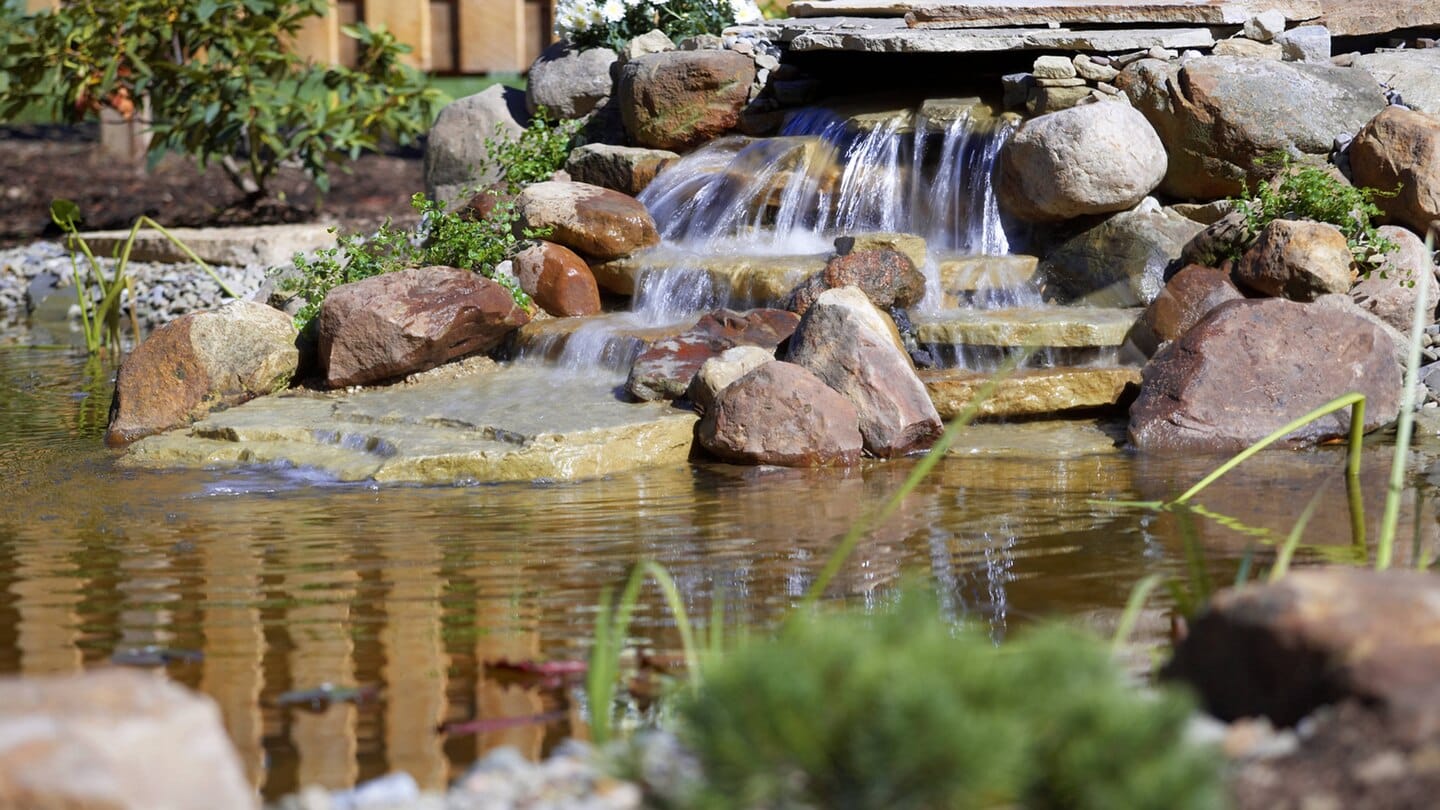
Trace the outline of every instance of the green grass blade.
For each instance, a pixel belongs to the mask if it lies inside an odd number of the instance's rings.
[[[1164,577],[1158,574],[1152,574],[1142,579],[1133,587],[1116,628],[1111,644],[1112,653],[1118,653],[1133,632],[1146,602],[1154,590],[1164,583]]]
[[[1260,451],[1303,426],[1324,416],[1347,407],[1352,408],[1347,470],[1358,472],[1363,431],[1365,399],[1363,394],[1353,392],[1341,396],[1288,423],[1245,449],[1227,461],[1181,495],[1171,501],[1169,505],[1184,504],[1211,484]]]
[[[1431,271],[1421,271],[1416,282],[1415,293],[1416,299],[1408,348],[1394,454],[1391,467],[1376,554],[1375,570],[1387,570],[1392,562],[1395,536],[1413,427],[1414,408],[1423,330],[1428,319],[1425,304],[1430,286],[1433,282]],[[1435,232],[1433,227],[1425,240],[1426,256],[1433,255]]]
[[[1323,486],[1310,500],[1281,547],[1268,577],[1268,581],[1272,583],[1282,578],[1287,572],[1295,552],[1298,547],[1305,528],[1313,517],[1321,501],[1324,491]]]
[[[654,580],[661,591],[674,618],[682,641],[682,650],[688,672],[689,682],[692,686],[698,685],[702,679],[702,670],[698,647],[696,643],[693,628],[678,588],[673,578],[665,568],[652,560],[646,560],[641,563],[640,570],[648,574]]]

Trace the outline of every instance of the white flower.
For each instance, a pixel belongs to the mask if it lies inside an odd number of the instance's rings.
[[[601,14],[605,22],[610,23],[618,23],[624,18],[626,11],[626,7],[622,0],[606,0],[601,8]]]
[[[751,0],[728,0],[731,10],[737,23],[750,23],[759,21],[764,17],[755,2]]]

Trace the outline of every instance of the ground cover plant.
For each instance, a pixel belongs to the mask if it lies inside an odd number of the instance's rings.
[[[337,247],[318,251],[312,258],[298,253],[294,259],[296,273],[283,277],[283,287],[305,301],[296,316],[296,326],[303,330],[313,324],[325,297],[336,286],[411,267],[438,265],[470,269],[507,287],[517,304],[528,309],[532,302],[512,277],[498,271],[500,264],[516,252],[522,240],[544,235],[530,230],[517,231],[518,216],[512,199],[525,185],[547,179],[563,165],[579,125],[577,121],[553,122],[541,110],[517,138],[508,138],[498,126],[493,137],[486,139],[486,160],[476,173],[500,177],[497,184],[481,192],[495,197],[485,216],[474,216],[468,210],[453,209],[418,192],[411,201],[421,220],[418,231],[386,224],[373,233],[340,235]]]
[[[385,30],[347,25],[344,34],[356,40],[361,57],[357,69],[310,64],[283,46],[308,18],[328,12],[325,0],[115,0],[64,4],[56,10],[29,14],[7,11],[0,47],[0,121],[37,108],[57,121],[77,122],[108,108],[126,119],[140,117],[152,134],[151,157],[173,150],[193,155],[203,163],[219,162],[253,205],[266,199],[269,183],[284,162],[301,164],[322,191],[328,187],[329,164],[379,146],[385,139],[405,144],[425,133],[442,99],[423,74],[399,62],[408,49]]]
[[[1276,219],[1317,221],[1334,225],[1344,234],[1355,263],[1364,270],[1374,270],[1386,254],[1396,249],[1394,243],[1377,232],[1375,220],[1383,214],[1374,202],[1375,198],[1395,195],[1396,191],[1385,192],[1352,186],[1322,167],[1294,163],[1289,155],[1277,154],[1267,160],[1280,168],[1271,181],[1258,183],[1235,201],[1235,208],[1243,217],[1248,237],[1236,246],[1235,260],[1268,223]]]

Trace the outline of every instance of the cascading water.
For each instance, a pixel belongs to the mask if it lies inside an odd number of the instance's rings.
[[[871,232],[913,233],[925,237],[930,257],[924,268],[929,290],[920,310],[933,312],[946,307],[940,284],[941,264],[960,256],[1004,256],[1010,249],[991,181],[999,150],[1016,128],[1014,120],[975,114],[975,103],[950,104],[948,114],[931,115],[929,103],[918,111],[856,118],[818,107],[795,114],[776,138],[729,137],[712,142],[668,166],[640,196],[661,231],[662,246],[646,255],[637,275],[630,313],[611,315],[557,338],[563,349],[545,341],[521,349],[520,357],[539,356],[564,367],[624,372],[640,343],[622,335],[683,322],[711,309],[777,305],[775,284],[761,291],[733,282],[733,274],[757,270],[781,275],[792,284],[821,267],[837,235]],[[984,279],[984,269],[965,303],[972,306],[1038,305],[1039,293],[1028,283]],[[710,272],[721,260],[729,263],[733,283],[719,283]]]

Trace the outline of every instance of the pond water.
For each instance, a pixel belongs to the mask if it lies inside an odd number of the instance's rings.
[[[708,616],[711,596],[723,591],[727,623],[771,622],[799,599],[844,531],[893,493],[915,462],[870,463],[854,471],[796,471],[700,463],[572,484],[445,487],[342,485],[282,469],[157,473],[118,468],[102,441],[112,371],[66,351],[0,347],[0,528],[0,673],[36,675],[105,666],[152,647],[201,653],[168,662],[169,675],[216,698],[251,779],[271,797],[310,783],[340,788],[400,768],[435,788],[494,746],[510,744],[535,757],[571,731],[583,734],[580,700],[559,701],[486,672],[486,661],[583,658],[599,598],[638,558],[653,557],[672,571],[694,616]],[[1271,556],[1259,532],[1284,535],[1317,490],[1322,504],[1307,533],[1304,561],[1353,553],[1339,450],[1266,453],[1201,499],[1228,519],[1200,518],[1190,544],[1172,516],[1155,516],[1114,502],[1174,494],[1215,465],[1215,459],[1153,459],[1071,442],[1070,433],[1003,427],[1029,437],[1003,453],[972,452],[944,459],[889,522],[871,532],[832,589],[831,598],[866,606],[890,598],[902,576],[914,575],[937,588],[944,611],[987,628],[997,640],[1019,624],[1058,614],[1108,629],[1136,581],[1152,572],[1174,577],[1184,593],[1205,578],[1227,583],[1252,550],[1257,567]],[[379,686],[379,700],[313,713],[276,705],[283,692],[326,684]],[[560,712],[573,721],[454,736],[438,733],[440,723]],[[651,592],[633,630],[636,641],[663,652],[677,649],[671,621]],[[1377,519],[1389,450],[1368,450],[1363,483],[1369,525]],[[1160,594],[1146,613],[1142,634],[1153,641],[1163,636],[1170,596]],[[1434,510],[1407,508],[1407,520],[1433,544]]]

